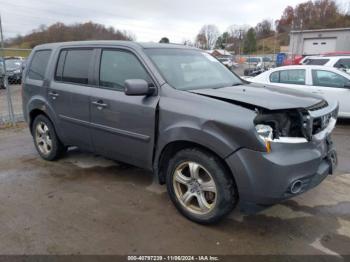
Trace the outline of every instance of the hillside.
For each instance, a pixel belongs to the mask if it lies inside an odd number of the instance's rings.
[[[274,53],[274,50],[276,53],[280,52],[280,46],[283,45],[287,45],[289,44],[288,40],[288,35],[287,33],[283,33],[281,34],[277,34],[277,36],[270,36],[262,39],[258,39],[257,42],[257,53],[260,54],[264,53],[266,54],[270,53]]]
[[[103,25],[90,22],[71,25],[67,25],[58,22],[48,27],[42,26],[38,29],[34,30],[30,34],[23,36],[19,36],[15,38],[9,39],[6,42],[6,47],[17,48],[32,48],[37,45],[44,43],[85,40],[133,40],[134,38],[130,33],[125,31],[117,30],[112,27],[107,28]]]

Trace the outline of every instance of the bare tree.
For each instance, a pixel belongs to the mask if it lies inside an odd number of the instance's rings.
[[[227,31],[229,34],[229,38],[228,44],[226,49],[233,51],[235,51],[236,54],[241,54],[242,48],[243,48],[243,44],[246,34],[250,27],[249,25],[232,25],[228,27]]]
[[[196,37],[195,44],[195,45],[197,48],[206,49],[207,45],[207,40],[205,36],[205,35],[199,33]]]
[[[188,39],[184,39],[182,42],[183,45],[190,46],[194,46],[193,42],[192,41]]]
[[[217,39],[218,38],[220,34],[219,30],[216,25],[208,24],[210,25],[204,25],[201,29],[198,35],[197,34],[196,42],[201,41],[201,44],[205,43],[204,44],[203,49],[213,49],[215,46]]]
[[[272,22],[270,20],[264,19],[264,20],[257,24],[255,28],[256,32],[257,38],[264,38],[272,35],[273,33],[272,26]]]

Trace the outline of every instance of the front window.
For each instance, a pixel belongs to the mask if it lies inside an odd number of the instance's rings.
[[[167,82],[173,87],[180,90],[189,90],[211,88],[218,88],[242,84],[242,81],[216,59],[207,53],[195,50],[172,49],[161,48],[157,49],[146,49],[145,52],[151,59]]]
[[[301,85],[305,85],[305,70],[303,69],[292,69],[290,70],[282,70],[274,72],[270,75],[270,82],[277,83],[292,84]]]
[[[100,86],[109,88],[114,89],[120,91],[124,91],[124,84],[125,80],[130,79],[142,79],[151,84],[152,81],[148,74],[138,59],[131,53],[123,51],[113,50],[104,50],[101,57],[100,74],[99,82]]]

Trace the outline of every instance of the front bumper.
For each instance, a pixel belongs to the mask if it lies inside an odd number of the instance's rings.
[[[316,140],[306,143],[295,144],[273,143],[270,153],[256,151],[243,148],[230,156],[226,160],[235,178],[239,194],[241,204],[244,205],[248,204],[269,205],[277,203],[296,195],[300,194],[316,186],[320,183],[332,172],[336,165],[336,161],[332,161],[331,157],[335,157],[335,151],[328,137],[320,141]],[[296,194],[291,192],[292,183],[296,181],[301,181],[301,190]]]

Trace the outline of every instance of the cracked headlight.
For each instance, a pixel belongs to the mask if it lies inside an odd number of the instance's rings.
[[[255,126],[256,131],[258,134],[261,140],[264,142],[267,152],[270,152],[271,150],[271,145],[270,143],[273,139],[273,129],[272,127],[268,125],[259,124]]]

